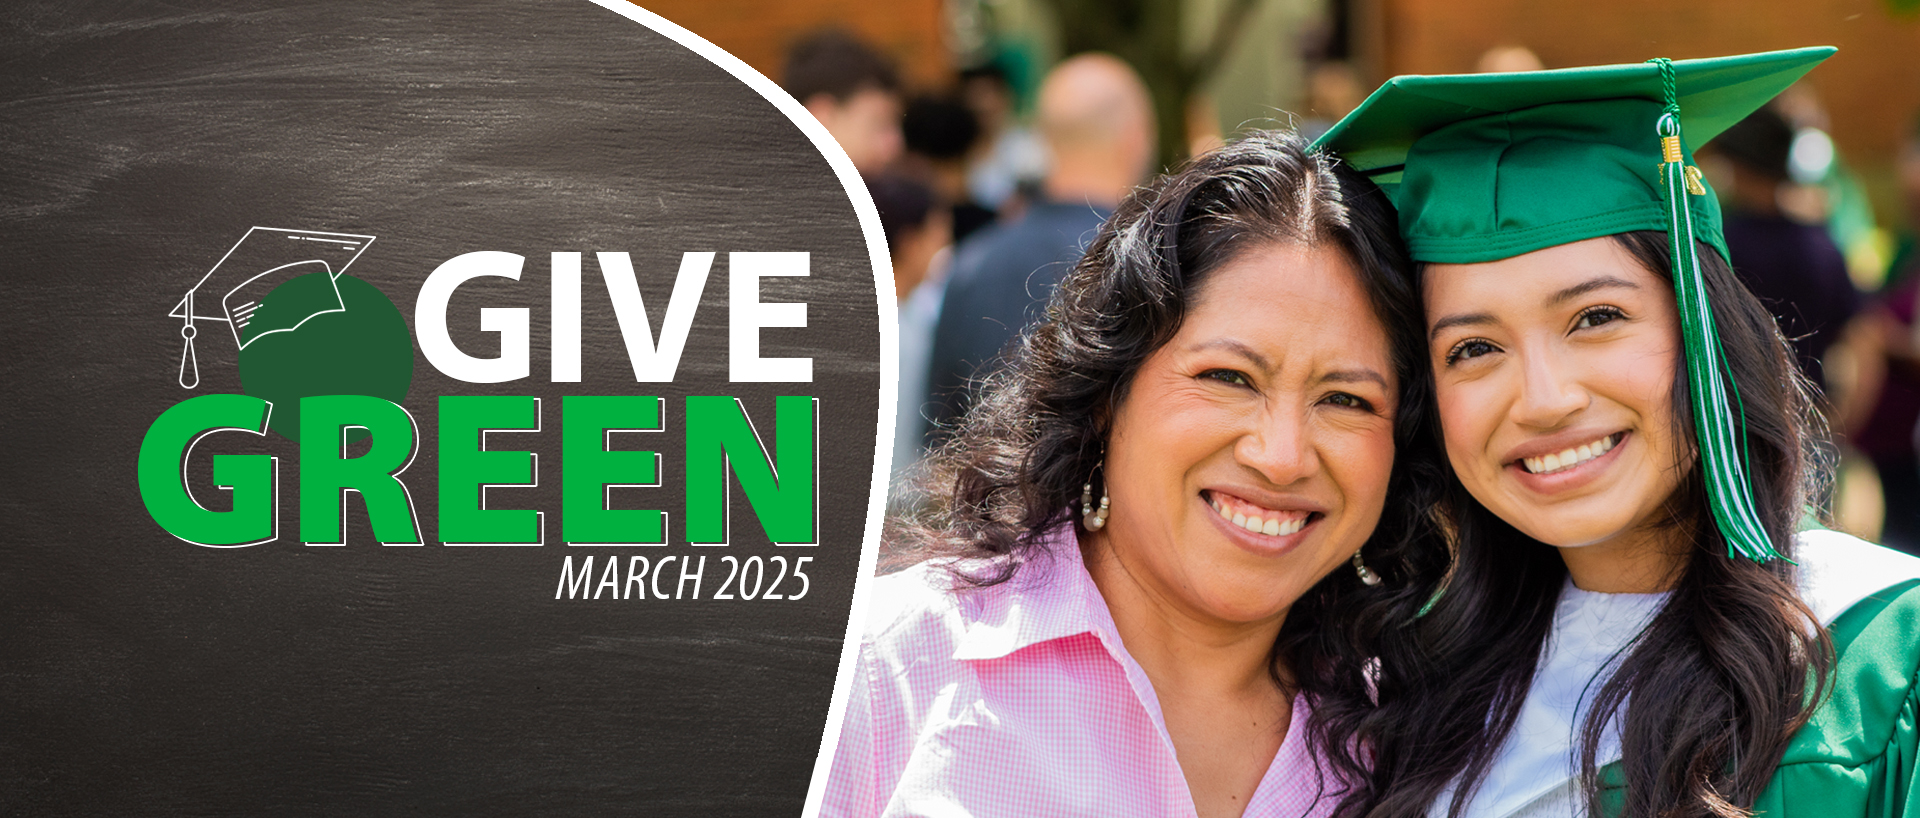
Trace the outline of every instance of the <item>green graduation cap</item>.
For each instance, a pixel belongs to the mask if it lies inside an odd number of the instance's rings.
[[[1691,151],[1756,110],[1834,52],[1822,47],[1727,57],[1502,74],[1403,76],[1391,79],[1313,144],[1373,178],[1398,208],[1400,232],[1415,262],[1472,263],[1498,260],[1570,242],[1631,231],[1658,230],[1669,236],[1695,422],[1712,513],[1733,553],[1761,562],[1778,556],[1755,513],[1745,460],[1737,388],[1727,373],[1694,248],[1700,240],[1727,258],[1718,204],[1692,160]]]

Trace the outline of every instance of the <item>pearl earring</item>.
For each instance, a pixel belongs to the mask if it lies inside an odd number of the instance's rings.
[[[1356,550],[1351,561],[1360,580],[1367,586],[1376,586],[1382,582],[1382,578],[1368,567],[1364,562],[1360,551]]]
[[[1100,531],[1106,523],[1110,509],[1110,500],[1103,485],[1102,494],[1096,508],[1092,494],[1091,478],[1083,487],[1082,504],[1083,523],[1089,531]],[[1103,461],[1100,468],[1104,467]]]

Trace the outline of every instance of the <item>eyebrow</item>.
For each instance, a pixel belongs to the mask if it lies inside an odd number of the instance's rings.
[[[1257,367],[1266,372],[1272,372],[1274,368],[1266,358],[1253,348],[1239,341],[1232,339],[1213,339],[1194,344],[1188,349],[1197,350],[1220,348],[1234,352],[1247,358]],[[1322,383],[1350,383],[1367,382],[1376,383],[1384,389],[1392,389],[1384,375],[1373,369],[1363,367],[1359,368],[1336,370],[1325,374],[1318,379]]]
[[[1482,312],[1478,313],[1457,314],[1448,316],[1436,321],[1429,334],[1429,342],[1436,340],[1439,334],[1444,330],[1459,326],[1482,326],[1496,323],[1495,318],[1489,313]]]
[[[1248,359],[1256,366],[1265,372],[1270,372],[1274,369],[1267,358],[1251,347],[1237,340],[1226,338],[1218,338],[1197,343],[1191,346],[1190,350],[1201,350],[1215,348],[1222,348],[1236,353]]]
[[[1579,296],[1602,289],[1614,288],[1641,289],[1640,284],[1611,275],[1602,275],[1559,291],[1547,300],[1548,306],[1556,306]]]
[[[1641,289],[1641,285],[1625,279],[1610,275],[1602,275],[1587,281],[1562,289],[1548,298],[1545,303],[1549,306],[1557,306],[1567,301],[1595,291],[1612,288]],[[1492,313],[1480,312],[1451,315],[1436,321],[1429,333],[1429,341],[1434,341],[1443,330],[1459,326],[1481,326],[1497,323]]]
[[[1320,383],[1348,383],[1369,382],[1377,384],[1383,389],[1391,391],[1391,387],[1384,376],[1375,370],[1368,368],[1338,370],[1327,373],[1320,378]]]

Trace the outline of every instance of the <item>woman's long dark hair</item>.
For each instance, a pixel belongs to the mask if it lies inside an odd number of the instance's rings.
[[[1633,643],[1596,696],[1579,738],[1581,780],[1591,813],[1653,818],[1742,815],[1764,789],[1788,742],[1816,705],[1831,664],[1831,646],[1795,590],[1792,564],[1733,559],[1708,510],[1704,482],[1689,448],[1681,465],[1689,473],[1668,505],[1671,521],[1692,544],[1666,604]],[[1415,580],[1439,595],[1424,612],[1402,600],[1386,601],[1363,614],[1393,624],[1371,633],[1381,669],[1376,697],[1352,692],[1321,706],[1321,714],[1371,748],[1373,767],[1365,787],[1349,792],[1339,816],[1420,816],[1458,778],[1448,814],[1460,816],[1518,718],[1551,626],[1567,570],[1556,550],[1526,536],[1491,513],[1449,475],[1431,505],[1457,556],[1453,567]],[[1753,491],[1761,521],[1779,552],[1792,557],[1793,533],[1805,509],[1825,432],[1776,323],[1716,252],[1701,244],[1699,254],[1718,334],[1740,396]],[[1595,759],[1606,722],[1625,709],[1621,730],[1624,791],[1600,791]],[[1639,231],[1614,237],[1642,266],[1668,280],[1670,253],[1664,233]],[[1694,439],[1684,365],[1677,368],[1671,399],[1678,440]],[[1437,417],[1428,433],[1439,439]]]
[[[1176,334],[1197,288],[1211,272],[1247,250],[1270,242],[1332,248],[1348,259],[1389,337],[1400,392],[1395,425],[1396,455],[1384,516],[1366,546],[1366,561],[1388,582],[1368,588],[1350,571],[1334,571],[1291,606],[1271,659],[1275,681],[1310,695],[1366,687],[1365,659],[1349,645],[1358,610],[1411,601],[1420,591],[1396,578],[1430,572],[1445,561],[1444,550],[1402,501],[1417,472],[1429,483],[1437,477],[1437,451],[1427,441],[1423,327],[1410,271],[1398,241],[1395,213],[1375,185],[1323,155],[1307,153],[1303,140],[1291,132],[1262,132],[1206,154],[1132,194],[1099,231],[1082,259],[1057,288],[1040,323],[1026,333],[1005,369],[988,381],[957,434],[933,456],[921,484],[929,507],[920,519],[894,522],[890,542],[918,544],[895,556],[895,563],[939,554],[972,557],[954,568],[958,581],[978,587],[1003,582],[1043,556],[1044,533],[1070,519],[1102,455],[1107,426],[1143,362]],[[1354,736],[1317,725],[1309,732],[1322,748],[1349,748]],[[1332,753],[1349,781],[1364,773],[1360,761],[1344,751]]]

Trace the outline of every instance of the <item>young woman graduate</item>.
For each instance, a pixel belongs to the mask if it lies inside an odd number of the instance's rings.
[[[1832,48],[1502,75],[1401,77],[1390,81],[1319,141],[1387,190],[1421,281],[1438,428],[1451,474],[1435,476],[1431,510],[1452,548],[1387,581],[1403,588],[1362,628],[1379,663],[1375,689],[1317,704],[1318,714],[1359,736],[1343,766],[1361,783],[1342,804],[1341,815],[1899,816],[1916,804],[1920,561],[1831,531],[1803,530],[1823,429],[1772,318],[1737,281],[1727,261],[1716,200],[1691,160],[1691,150],[1762,105],[1833,52]]]

